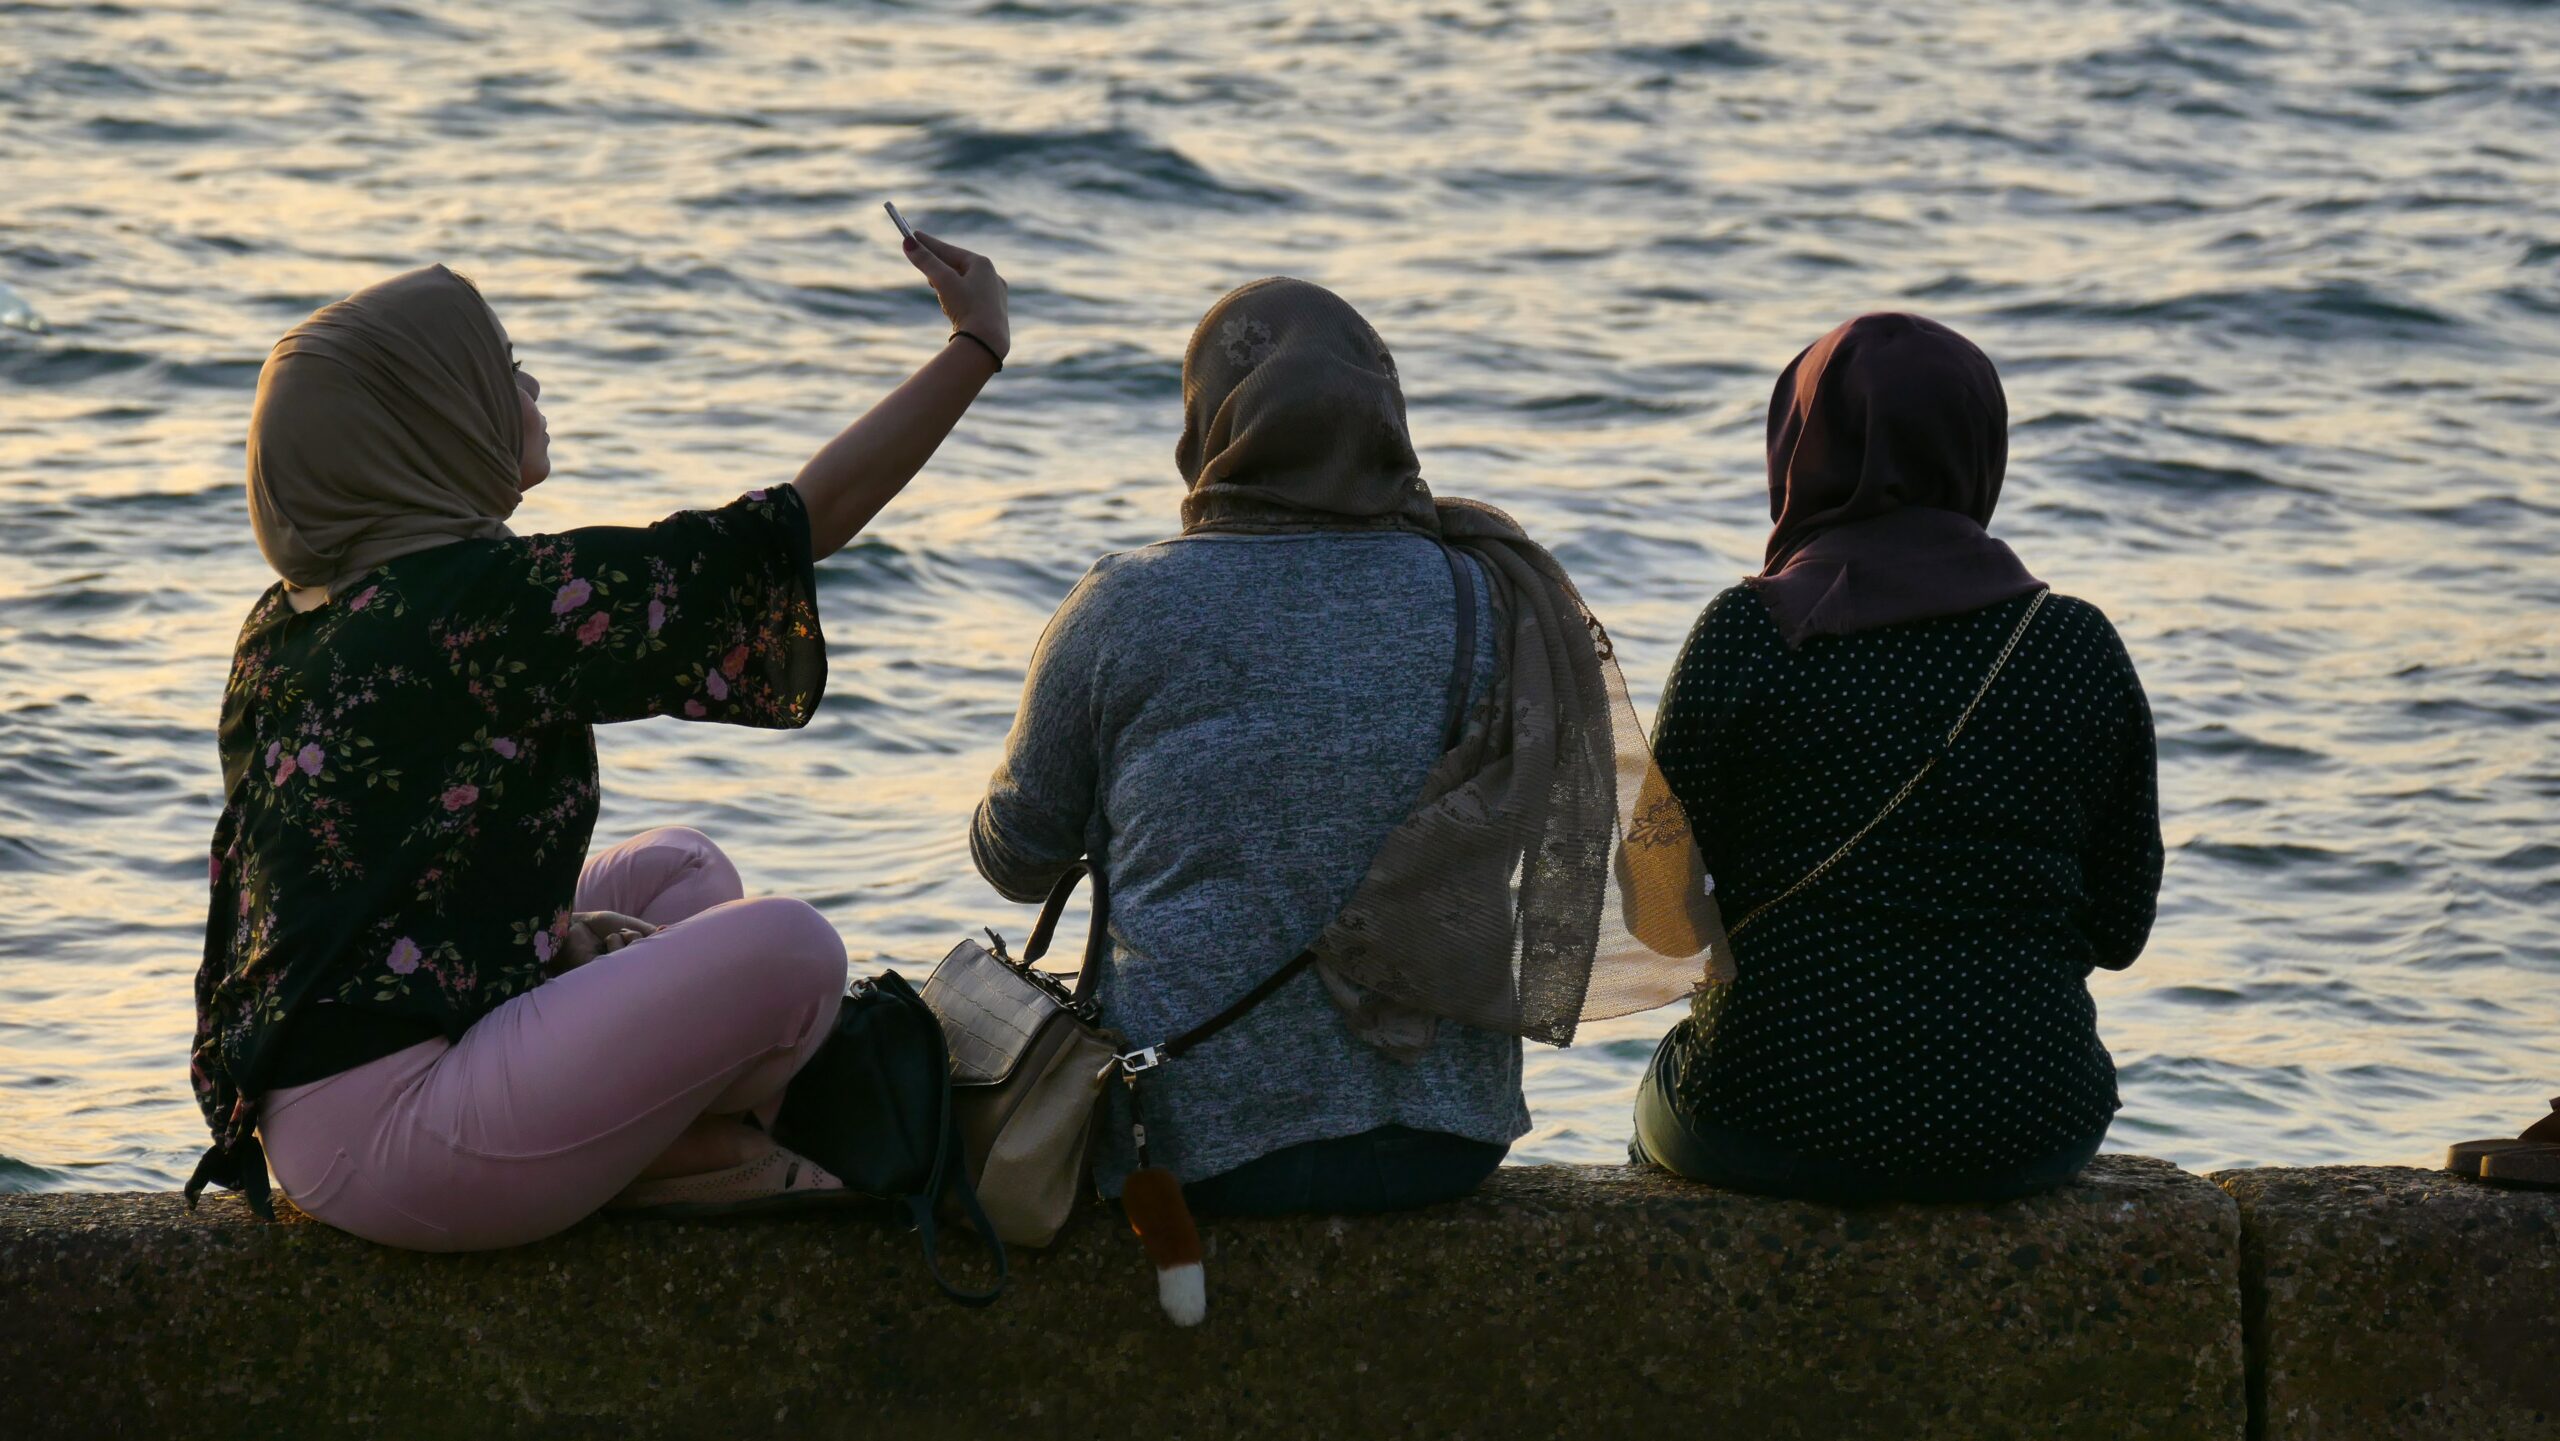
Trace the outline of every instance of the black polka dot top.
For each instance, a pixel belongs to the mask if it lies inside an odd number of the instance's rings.
[[[1898,1175],[1970,1173],[2029,1161],[2100,1130],[2119,1105],[2112,1059],[2098,1038],[2087,974],[2131,965],[2148,937],[2161,870],[2152,721],[2136,673],[2113,627],[2095,606],[2055,594],[2043,608],[1951,754],[1899,810],[1818,883],[1759,918],[1736,943],[1737,981],[1702,993],[1668,1043],[1681,1048],[1675,1110],[1793,1149]],[[1696,624],[1671,675],[1657,720],[1657,758],[1696,828],[1729,926],[1793,884],[1867,822],[1917,770],[1977,688],[2030,602],[2026,597],[1956,616],[1813,640],[1790,653],[1760,598],[1739,586],[1716,597]]]

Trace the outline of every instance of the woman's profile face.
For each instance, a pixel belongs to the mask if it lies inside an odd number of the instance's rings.
[[[547,424],[538,403],[541,388],[537,379],[519,365],[513,372],[520,412],[520,487],[526,491],[541,483],[550,473]]]

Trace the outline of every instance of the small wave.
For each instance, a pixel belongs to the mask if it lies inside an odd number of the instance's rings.
[[[41,70],[28,77],[32,87],[60,94],[95,96],[136,96],[154,94],[157,88],[143,76],[121,65],[74,60]]]
[[[1516,198],[1526,195],[1541,195],[1563,200],[1584,195],[1595,189],[1616,192],[1648,193],[1683,198],[1695,193],[1695,184],[1680,175],[1667,172],[1627,172],[1583,169],[1528,169],[1480,168],[1445,172],[1440,182],[1464,194]]]
[[[1156,401],[1180,397],[1182,369],[1180,360],[1124,344],[1078,351],[1038,367],[1034,374],[1044,383],[1096,389],[1133,400]]]
[[[157,373],[174,384],[194,388],[230,390],[254,390],[263,365],[261,359],[233,359],[192,362],[172,362],[158,366]]]
[[[949,126],[936,128],[925,146],[921,163],[936,173],[957,175],[992,174],[1043,180],[1069,189],[1165,204],[1214,203],[1227,206],[1286,206],[1298,199],[1289,191],[1223,181],[1178,150],[1125,127],[1079,130],[998,131]]]
[[[632,262],[616,267],[587,269],[578,274],[580,280],[607,286],[646,289],[664,289],[690,293],[735,287],[741,283],[738,275],[720,266],[702,263],[681,269],[663,268],[640,262]]]
[[[926,553],[889,541],[867,536],[856,538],[818,569],[822,592],[841,589],[864,591],[913,587],[921,581],[932,560]]]
[[[2434,340],[2459,335],[2469,327],[2459,318],[2355,281],[2335,281],[2299,287],[2275,286],[2200,292],[2151,302],[2043,301],[2007,306],[1995,312],[2002,319],[2152,325],[2189,325],[2328,342]]]
[[[2458,698],[2432,698],[2407,703],[2399,707],[2401,713],[2411,718],[2437,725],[2457,725],[2477,728],[2486,733],[2515,729],[2529,730],[2560,720],[2560,704],[2486,704]]]
[[[743,185],[704,195],[684,198],[677,202],[688,209],[705,211],[735,209],[756,210],[841,210],[863,206],[870,198],[870,192],[845,188],[825,187],[810,189],[753,185]]]
[[[83,511],[106,511],[139,510],[149,512],[186,510],[207,507],[221,507],[236,503],[240,496],[240,487],[236,481],[214,483],[192,491],[135,491],[114,495],[83,498],[79,505]],[[79,581],[95,579],[95,575],[73,578]]]
[[[2135,88],[2150,94],[2149,80],[2168,72],[2235,86],[2254,83],[2255,77],[2241,68],[2162,38],[2153,37],[2134,44],[2092,52],[2065,66],[2066,71],[2084,76],[2112,80],[2133,79]],[[2109,90],[2099,98],[2118,99],[2134,97]]]
[[[377,3],[346,5],[339,12],[397,36],[424,36],[457,41],[470,41],[482,38],[479,32],[394,4]]]
[[[773,122],[750,113],[698,109],[665,102],[637,100],[596,106],[589,112],[595,121],[608,126],[633,125],[718,126],[764,131],[774,129]]]
[[[53,1189],[63,1184],[65,1179],[59,1172],[0,1153],[0,1194],[40,1192]]]
[[[1698,406],[1686,400],[1648,398],[1628,394],[1577,391],[1529,397],[1507,408],[1540,417],[1594,420],[1650,417],[1693,413]]]
[[[1806,270],[1823,271],[1851,271],[1867,268],[1865,263],[1853,257],[1826,250],[1796,250],[1785,253],[1781,258],[1784,263]]]
[[[35,386],[74,385],[105,376],[142,368],[152,363],[154,357],[129,351],[80,346],[21,348],[0,346],[0,380]]]
[[[2510,851],[2485,862],[2492,868],[2504,871],[2538,871],[2547,869],[2560,868],[2560,845],[2542,842],[2535,842]]]
[[[1037,3],[1033,0],[997,0],[978,11],[978,18],[992,20],[1011,20],[1037,22],[1075,22],[1105,24],[1124,23],[1129,16],[1122,6],[1094,3],[1074,3],[1070,0],[1054,0],[1050,3]]]
[[[541,74],[484,75],[474,82],[472,95],[427,112],[438,119],[467,121],[487,117],[512,119],[554,117],[568,113],[564,107],[542,97],[539,91],[555,83],[554,77]]]
[[[202,143],[230,137],[234,133],[229,126],[176,123],[114,116],[101,116],[88,119],[84,128],[92,135],[102,140],[117,143]]]
[[[1774,56],[1742,40],[1729,37],[1708,37],[1679,44],[1627,46],[1614,52],[1619,61],[1649,68],[1689,71],[1759,69],[1778,63]]]
[[[1933,300],[1980,294],[1996,294],[2013,291],[2018,287],[2011,283],[1985,280],[1959,272],[1949,272],[1934,279],[1912,285],[1904,290],[1903,298],[1914,300]]]
[[[2357,86],[2355,94],[2386,105],[2423,105],[2433,101],[2450,98],[2466,99],[2498,93],[2506,87],[2507,77],[2502,74],[2479,74],[2433,83],[2404,83]]]
[[[2314,768],[2330,765],[2330,758],[2317,751],[2302,747],[2259,739],[2217,723],[2183,733],[2162,735],[2158,743],[2161,754],[2289,768]]]
[[[2084,142],[2077,138],[2060,135],[2034,136],[2020,135],[1979,121],[1941,121],[1896,132],[1896,140],[1934,139],[1986,144],[2041,157],[2052,157],[2076,153]]]
[[[2195,1005],[2213,1009],[2223,1009],[2248,1002],[2251,998],[2243,991],[2231,988],[2199,985],[2177,985],[2153,989],[2145,994],[2148,999],[2166,1001],[2176,1004]]]
[[[929,303],[917,286],[861,288],[824,284],[771,286],[772,297],[802,312],[830,320],[849,319],[884,322],[907,316]]]
[[[2304,28],[2307,22],[2295,15],[2238,0],[2185,0],[2186,8],[2235,22],[2271,29],[2298,30]]]
[[[1648,245],[1648,249],[1690,256],[1715,256],[1752,248],[1764,243],[1763,238],[1739,228],[1712,235],[1674,235],[1652,240]]]
[[[2503,287],[2496,294],[2503,301],[2520,309],[2544,316],[2560,316],[2560,291],[2546,291],[2530,287]]]
[[[722,53],[719,47],[696,36],[671,35],[652,40],[633,42],[621,48],[619,54],[676,59],[703,59]]]
[[[2198,463],[2123,457],[2107,457],[2075,467],[2076,472],[2097,480],[2145,486],[2193,495],[2224,495],[2301,489],[2247,468],[2204,465]]]
[[[88,584],[103,577],[93,575],[78,578],[58,588],[36,592],[13,600],[0,607],[0,611],[53,616],[88,616],[125,611],[144,605],[151,598],[148,591],[118,589]]]
[[[2317,106],[2284,105],[2277,108],[2284,115],[2318,124],[2368,133],[2388,132],[2401,129],[2400,120],[2386,112]]]
[[[2197,839],[2178,848],[2179,857],[2200,857],[2258,871],[2285,873],[2287,884],[2307,891],[2352,892],[2368,896],[2383,888],[2410,879],[2415,872],[2409,864],[2380,855],[2359,855],[2296,843],[2221,842]]]

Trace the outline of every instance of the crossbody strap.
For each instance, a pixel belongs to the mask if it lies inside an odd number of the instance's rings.
[[[1478,607],[1474,579],[1458,549],[1444,541],[1439,543],[1452,577],[1455,595],[1455,651],[1446,695],[1443,750],[1454,749],[1465,732],[1468,699],[1472,691],[1478,627]],[[1117,1058],[1122,1071],[1131,1076],[1180,1057],[1247,1015],[1318,960],[1314,950],[1304,950],[1215,1015],[1166,1041],[1137,1048]],[[1098,871],[1092,876],[1096,883],[1094,936],[1102,935],[1105,905]],[[1089,948],[1086,975],[1090,977],[1096,968]],[[1063,898],[1053,891],[1052,904],[1062,904]],[[1044,912],[1043,927],[1052,924],[1052,918]],[[1072,878],[1059,884],[1072,890]]]
[[[1736,937],[1765,913],[1815,884],[1890,816],[1910,796],[1953,749],[1969,721],[2052,592],[2039,589],[1977,690],[1947,733],[1922,764],[1918,771],[1891,796],[1874,818],[1784,892],[1754,908],[1728,930],[1728,937]]]

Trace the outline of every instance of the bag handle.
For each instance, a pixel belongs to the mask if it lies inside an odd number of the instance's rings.
[[[1892,795],[1875,817],[1787,890],[1758,906],[1728,929],[1728,939],[1736,937],[1762,915],[1814,884],[1882,823],[1917,789],[1939,763],[1951,752],[1971,718],[2008,661],[2051,592],[2039,589],[1974,695],[1944,737],[1913,776]]]
[[[1046,955],[1067,904],[1080,881],[1091,880],[1093,914],[1089,926],[1083,960],[1072,991],[1072,1000],[1080,1004],[1087,1001],[1098,982],[1103,949],[1108,943],[1108,910],[1107,885],[1101,872],[1083,859],[1071,863],[1052,887],[1038,919],[1026,943],[1021,964],[1026,970]]]

